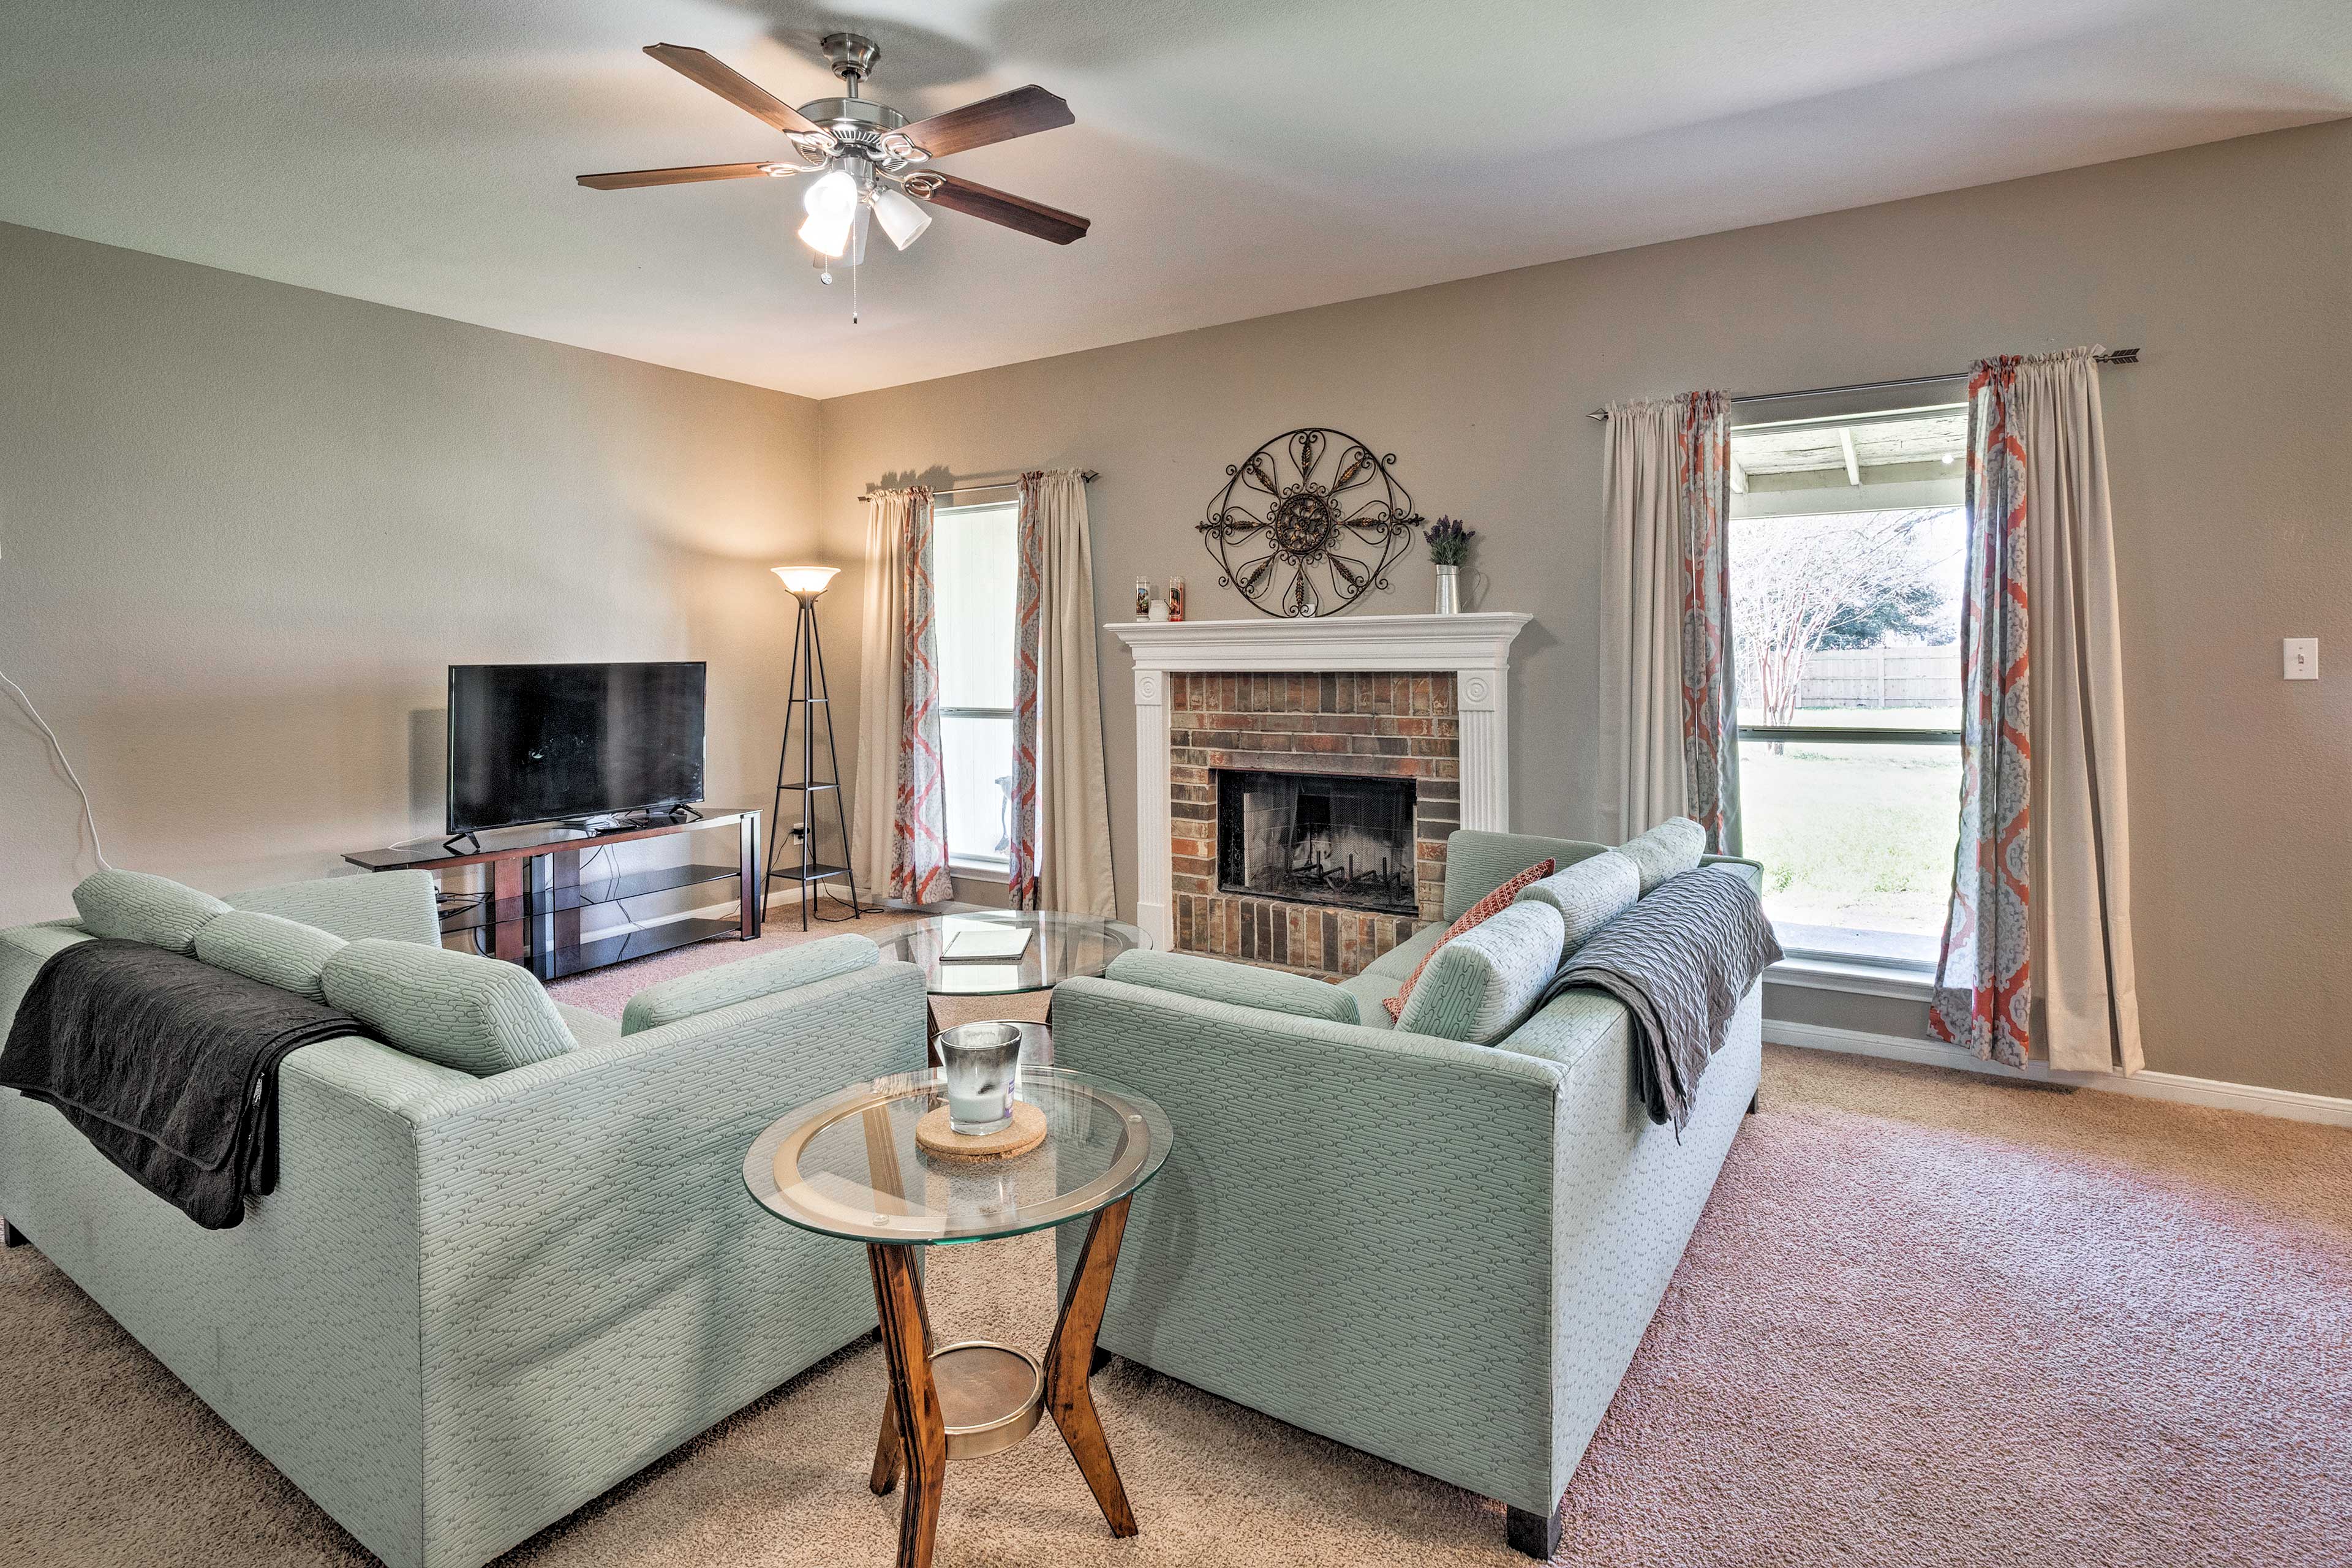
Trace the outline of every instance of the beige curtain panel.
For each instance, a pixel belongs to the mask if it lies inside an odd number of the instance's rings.
[[[1683,569],[1678,517],[1683,402],[1673,400],[1611,403],[1606,409],[1603,501],[1609,541],[1606,622],[1601,657],[1601,798],[1596,832],[1609,842],[1622,842],[1671,817],[1686,815],[1689,802],[1685,754],[1682,671]]]
[[[2016,368],[2014,427],[2024,445],[2027,597],[2031,619],[2031,952],[2051,1067],[2066,1070],[2137,1072],[2143,1067],[2132,935],[2121,639],[2096,349],[2026,359]]]
[[[1041,547],[1041,607],[1037,635],[1036,865],[1039,909],[1114,918],[1116,901],[1100,708],[1097,647],[1086,487],[1078,470],[1056,469],[1036,476],[1033,493]]]

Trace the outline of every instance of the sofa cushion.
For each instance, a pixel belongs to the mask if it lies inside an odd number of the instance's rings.
[[[540,983],[528,971],[504,961],[385,939],[362,939],[338,951],[325,964],[322,987],[328,1003],[357,1016],[402,1051],[441,1065],[485,1077],[553,1058],[573,1049],[575,1042]]]
[[[94,936],[135,941],[185,954],[194,953],[195,933],[209,921],[231,909],[221,900],[155,875],[106,868],[83,879],[72,896],[84,926]]]
[[[579,1047],[583,1049],[616,1043],[622,1038],[624,1032],[620,1021],[585,1008],[558,1001],[554,1003],[556,1010]]]
[[[1524,888],[1554,872],[1556,861],[1547,858],[1523,868],[1471,906],[1447,927],[1442,938],[1429,949],[1421,961],[1384,1006],[1391,1018],[1401,1018],[1402,1009],[1432,959],[1451,942],[1507,909]]]
[[[1135,950],[1119,954],[1105,971],[1108,979],[1171,993],[1299,1016],[1346,1024],[1360,1022],[1358,996],[1341,986],[1306,976],[1195,955]]]
[[[438,948],[441,938],[433,874],[423,870],[403,870],[326,878],[253,889],[231,895],[228,901],[233,908],[277,915],[353,942],[367,938],[381,938]]]
[[[1393,997],[1399,980],[1397,976],[1380,974],[1368,970],[1339,982],[1339,988],[1355,997],[1358,1010],[1357,1022],[1365,1026],[1385,1031],[1395,1028],[1395,1021],[1384,1005]],[[1429,929],[1434,932],[1440,929],[1433,926]]]
[[[1391,977],[1391,982],[1400,983],[1417,970],[1429,952],[1443,940],[1448,928],[1445,924],[1432,922],[1423,926],[1404,941],[1366,966],[1364,973]]]
[[[1670,877],[1696,868],[1706,847],[1706,830],[1690,818],[1673,817],[1622,846],[1618,851],[1634,861],[1640,871],[1640,895],[1645,897]]]
[[[1520,901],[1534,900],[1549,903],[1561,914],[1564,924],[1563,956],[1573,952],[1600,928],[1639,900],[1642,878],[1638,865],[1627,855],[1613,850],[1576,862],[1551,876],[1529,884],[1518,896]]]
[[[1542,900],[1516,903],[1435,950],[1397,1017],[1397,1029],[1486,1046],[1503,1038],[1527,1018],[1559,968],[1565,924],[1557,910]]]
[[[871,940],[852,933],[796,945],[696,972],[649,986],[635,994],[625,1005],[620,1026],[622,1034],[632,1034],[796,988],[879,963],[879,949]]]
[[[215,917],[197,931],[194,941],[194,955],[205,963],[324,1003],[323,973],[328,960],[348,944],[339,936],[269,914],[233,910]]]

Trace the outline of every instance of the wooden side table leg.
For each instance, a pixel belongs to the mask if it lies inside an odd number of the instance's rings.
[[[1088,1381],[1095,1347],[1131,1200],[1124,1199],[1097,1212],[1092,1221],[1045,1358],[1045,1404],[1095,1496],[1115,1538],[1137,1535],[1138,1526],[1092,1402]]]
[[[887,1396],[875,1458],[869,1480],[870,1489],[877,1496],[887,1496],[896,1486],[901,1455],[901,1445],[897,1424],[897,1400],[893,1394]]]
[[[906,1469],[907,1488],[902,1510],[898,1568],[930,1568],[940,1506],[946,1456],[944,1415],[930,1373],[920,1283],[911,1246],[873,1244],[868,1252],[891,1386],[889,1413],[896,1429],[896,1447]],[[882,1454],[877,1450],[876,1474],[882,1473]]]

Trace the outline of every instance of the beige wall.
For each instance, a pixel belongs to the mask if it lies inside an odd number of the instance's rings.
[[[0,667],[30,692],[64,740],[92,794],[111,860],[222,891],[336,869],[340,855],[439,827],[445,666],[468,661],[704,658],[711,663],[710,794],[726,802],[756,802],[771,786],[789,647],[789,601],[765,570],[807,537],[817,447],[814,402],[17,227],[0,226]],[[32,724],[0,692],[0,925],[70,911],[68,892],[92,861],[76,847],[77,801]]]
[[[1297,424],[1331,424],[1392,451],[1421,510],[1466,516],[1481,531],[1475,606],[1532,611],[1514,677],[1513,813],[1522,829],[1585,835],[1596,821],[1593,650],[1601,622],[1600,431],[1583,414],[1609,398],[1707,386],[1765,391],[1961,369],[1976,355],[2097,342],[2144,347],[2146,363],[2105,378],[2124,605],[2141,993],[2150,1068],[2340,1096],[2352,1089],[2352,122],[2337,122],[2000,185],[1643,248],[825,402],[818,514],[825,559],[852,568],[824,605],[835,689],[855,694],[863,489],[879,482],[1060,463],[1093,467],[1097,600],[1106,619],[1120,613],[1136,574],[1187,576],[1196,618],[1249,612],[1221,588],[1192,530],[1229,462]],[[1125,651],[1104,637],[1105,720],[1123,902],[1133,904],[1132,713]],[[2280,637],[2318,636],[2328,679],[2283,683]],[[1368,609],[1426,607],[1431,573],[1416,561]]]

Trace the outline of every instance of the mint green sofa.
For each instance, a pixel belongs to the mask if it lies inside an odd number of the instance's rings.
[[[1558,1542],[1559,1500],[1654,1311],[1759,1086],[1762,986],[1752,987],[1706,1074],[1683,1139],[1647,1121],[1633,1088],[1628,1014],[1592,990],[1564,994],[1490,1047],[1398,1031],[1377,1002],[1394,992],[1444,931],[1434,924],[1339,988],[1359,1000],[1357,1025],[1263,1009],[1239,999],[1284,992],[1234,965],[1229,1001],[1104,980],[1067,981],[1055,994],[1056,1065],[1103,1075],[1155,1099],[1180,1131],[1163,1173],[1136,1197],[1099,1341],[1103,1348],[1257,1411],[1507,1504],[1511,1544],[1548,1557]],[[1446,921],[1546,855],[1567,863],[1601,851],[1596,844],[1465,831],[1448,840]]]
[[[662,1021],[629,1033],[600,1016],[559,1006],[575,1047],[533,1064],[480,1078],[354,1037],[299,1049],[280,1070],[280,1182],[233,1230],[207,1232],[106,1163],[54,1110],[0,1089],[0,1214],[372,1552],[396,1568],[475,1568],[875,1327],[863,1252],[778,1225],[741,1188],[742,1152],[774,1117],[846,1083],[924,1066],[925,1000],[920,973],[836,937],[811,982],[744,1001],[729,964],[659,986]],[[301,883],[230,900],[343,935],[438,945],[432,885],[422,872]],[[68,922],[0,931],[0,1030],[47,954],[87,935]]]

